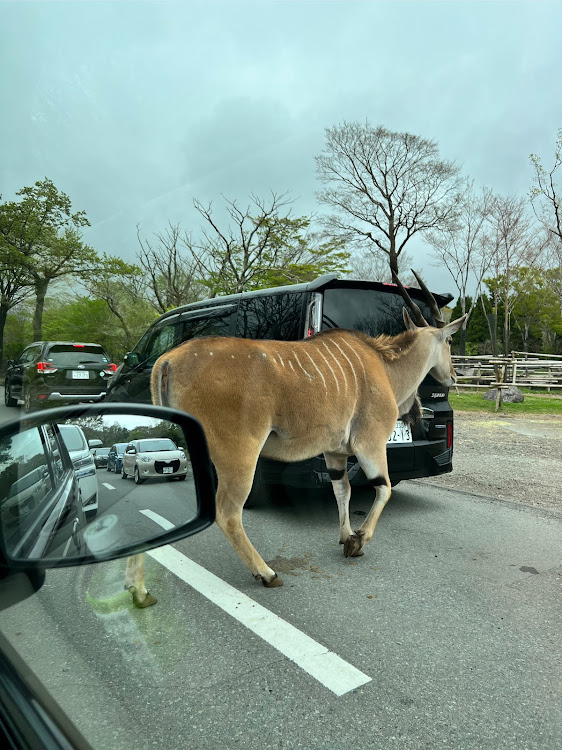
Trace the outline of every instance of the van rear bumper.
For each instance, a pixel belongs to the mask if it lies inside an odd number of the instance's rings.
[[[259,459],[254,480],[264,484],[288,486],[298,488],[311,488],[331,485],[325,461],[321,455],[301,462],[286,463],[264,458]],[[429,477],[452,472],[452,448],[448,448],[444,440],[433,441],[425,440],[413,442],[413,465],[405,466],[393,459],[393,448],[388,449],[389,476],[393,484],[403,480]],[[371,484],[353,455],[348,460],[347,469],[351,486],[363,486]],[[395,455],[399,458],[400,450]]]

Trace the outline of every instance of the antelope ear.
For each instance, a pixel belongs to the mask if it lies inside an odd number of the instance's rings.
[[[413,331],[417,329],[417,327],[410,317],[408,312],[406,308],[403,308],[402,312],[403,316],[404,323],[406,327],[407,330],[409,330]]]
[[[468,316],[466,314],[460,318],[448,324],[439,330],[439,332],[443,340],[444,340],[453,335],[462,327],[464,326]]]

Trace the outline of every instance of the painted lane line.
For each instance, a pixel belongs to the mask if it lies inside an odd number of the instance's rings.
[[[372,679],[331,651],[284,620],[170,546],[165,546],[146,553],[186,583],[279,651],[339,697],[367,683]],[[147,509],[139,511],[168,531],[175,526],[158,514]]]
[[[110,490],[114,490],[115,488],[115,487],[105,482],[102,482],[103,486]]]

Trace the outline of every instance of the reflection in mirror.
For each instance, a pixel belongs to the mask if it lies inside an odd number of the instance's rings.
[[[144,416],[111,414],[85,417],[32,427],[0,441],[0,526],[7,555],[14,560],[61,559],[85,555],[108,556],[125,546],[144,542],[162,533],[162,518],[173,528],[193,520],[198,514],[197,496],[190,459],[185,447],[186,441],[182,428],[171,422]],[[92,440],[104,456],[101,462],[92,451]]]

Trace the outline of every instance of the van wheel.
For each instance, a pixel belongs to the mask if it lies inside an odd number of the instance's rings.
[[[275,501],[275,499],[279,496],[283,489],[282,485],[272,484],[274,485],[267,484],[257,481],[255,481],[243,509],[252,509]]]
[[[140,477],[138,466],[135,466],[134,475],[134,481],[136,485],[142,484],[145,480],[146,479]]]

